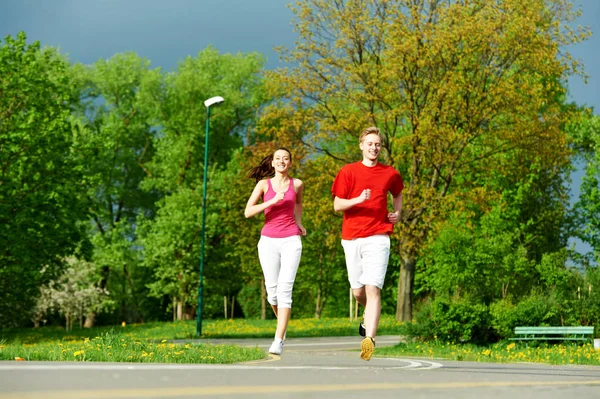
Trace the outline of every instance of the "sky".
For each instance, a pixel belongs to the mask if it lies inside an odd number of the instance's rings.
[[[107,59],[119,52],[132,51],[148,59],[153,67],[160,67],[168,71],[175,69],[179,61],[190,55],[194,56],[209,45],[224,53],[244,53],[257,52],[267,56],[266,69],[272,69],[284,65],[274,47],[278,46],[293,47],[296,36],[292,24],[293,14],[286,4],[290,1],[282,0],[53,0],[0,0],[0,38],[4,39],[8,35],[14,36],[20,31],[25,31],[30,42],[39,41],[43,45],[56,47],[73,62],[89,64],[101,59]],[[573,56],[584,63],[588,77],[587,83],[577,76],[569,80],[569,98],[578,104],[594,107],[594,114],[600,114],[600,0],[574,0],[574,6],[582,10],[582,16],[576,21],[576,25],[588,26],[593,34],[591,38],[567,49]],[[576,171],[572,176],[573,182],[571,188],[573,200],[578,197],[581,171]],[[585,252],[587,248],[578,243],[578,251]]]

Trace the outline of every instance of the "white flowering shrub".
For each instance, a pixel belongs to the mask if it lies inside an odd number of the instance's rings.
[[[68,266],[59,278],[40,288],[40,295],[33,313],[33,319],[35,326],[45,321],[46,314],[55,311],[65,317],[66,330],[71,331],[74,320],[78,319],[81,327],[83,323],[83,317],[90,313],[112,308],[114,304],[107,290],[99,287],[100,276],[94,263],[81,260],[73,256],[64,259]]]

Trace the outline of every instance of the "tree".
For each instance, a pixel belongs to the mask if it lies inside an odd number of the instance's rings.
[[[152,158],[154,150],[153,144],[154,130],[151,124],[151,108],[148,103],[146,91],[153,90],[161,78],[160,70],[150,70],[150,62],[132,53],[115,54],[108,60],[101,59],[90,65],[77,64],[73,67],[75,80],[81,97],[81,104],[75,111],[79,121],[77,148],[81,155],[86,186],[85,190],[91,215],[90,235],[94,245],[94,257],[102,271],[103,278],[98,282],[101,289],[107,288],[121,305],[120,321],[144,320],[144,311],[140,308],[141,298],[146,296],[144,286],[136,287],[132,283],[141,271],[137,269],[139,255],[133,246],[136,236],[136,218],[140,213],[151,217],[154,211],[154,204],[158,197],[156,192],[141,190],[140,183],[146,175],[145,166]],[[88,314],[85,325],[90,328],[95,322],[95,314]]]
[[[574,208],[577,212],[577,219],[579,227],[576,235],[593,248],[593,260],[596,265],[599,259],[600,246],[600,153],[598,150],[600,146],[600,116],[582,113],[582,117],[571,125],[569,130],[571,134],[575,148],[580,159],[584,162],[585,170],[580,189],[579,199]]]
[[[574,32],[562,25],[575,17],[567,0],[537,0],[525,3],[519,0],[484,1],[422,0],[352,0],[346,1],[302,0],[293,7],[299,39],[295,48],[286,53],[286,58],[294,67],[274,72],[271,77],[277,90],[283,91],[285,100],[267,109],[263,118],[278,126],[265,133],[288,134],[315,150],[326,154],[341,162],[355,161],[358,155],[357,136],[366,126],[377,125],[384,131],[384,161],[398,168],[405,179],[404,204],[397,234],[401,258],[396,318],[400,320],[412,320],[415,265],[420,252],[430,236],[434,234],[447,211],[473,201],[487,201],[496,194],[488,186],[489,179],[498,176],[519,177],[534,164],[544,171],[561,170],[569,160],[563,125],[570,115],[561,104],[564,91],[561,84],[569,75],[581,73],[581,66],[562,51],[561,47],[584,39],[589,32]]]
[[[0,46],[0,327],[19,325],[28,320],[39,291],[39,286],[60,274],[63,267],[60,259],[72,252],[84,237],[82,222],[88,217],[81,194],[82,188],[81,181],[82,173],[78,155],[75,150],[71,106],[77,102],[67,61],[53,48],[41,49],[38,41],[27,45],[25,33],[20,33],[14,38],[8,35]]]
[[[303,201],[304,209],[303,223],[307,230],[307,237],[303,241],[302,263],[298,271],[294,288],[294,298],[303,298],[295,308],[300,308],[301,304],[306,303],[312,305],[311,314],[318,318],[326,314],[333,314],[337,316],[346,314],[348,282],[343,250],[340,245],[341,236],[339,227],[341,220],[341,215],[335,213],[331,204],[331,183],[335,176],[335,162],[329,157],[319,156],[312,159],[308,159],[299,167],[294,159],[294,174],[300,176],[305,184]],[[340,303],[336,307],[335,299],[341,299]]]
[[[216,170],[224,169],[235,151],[243,146],[248,139],[257,112],[266,100],[261,73],[264,63],[264,58],[256,54],[221,55],[214,48],[207,48],[194,57],[188,57],[179,64],[177,71],[167,74],[149,95],[154,111],[154,124],[159,127],[154,143],[156,151],[153,160],[146,165],[147,175],[142,185],[146,190],[156,190],[164,196],[157,204],[157,216],[153,219],[140,214],[139,223],[144,228],[139,243],[143,250],[143,265],[151,270],[155,280],[152,284],[153,296],[168,295],[178,308],[183,309],[180,313],[182,318],[192,318],[195,311],[199,277],[198,266],[200,257],[203,172],[208,174],[210,185]],[[223,263],[218,246],[223,242],[218,217],[218,202],[222,200],[211,192],[209,187],[207,210],[205,272],[209,275]],[[224,97],[225,102],[212,111],[210,122],[209,153],[210,170],[203,170],[206,116],[205,100],[217,95]]]

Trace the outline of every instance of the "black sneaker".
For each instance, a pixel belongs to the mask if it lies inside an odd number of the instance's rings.
[[[364,323],[364,317],[359,324],[358,332],[360,336],[365,337],[366,337],[366,329]]]

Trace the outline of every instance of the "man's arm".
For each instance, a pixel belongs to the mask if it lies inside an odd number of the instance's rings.
[[[364,202],[365,201],[370,198],[371,194],[371,189],[364,189],[360,196],[350,199],[346,199],[340,198],[336,196],[334,198],[334,211],[338,212],[340,211],[344,211],[353,207],[354,206]]]
[[[401,191],[399,195],[393,198],[392,202],[393,204],[394,212],[392,212],[388,213],[388,221],[393,224],[396,224],[400,219],[401,212],[402,208],[403,199],[402,192]]]

